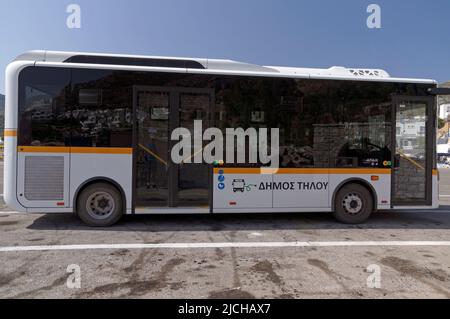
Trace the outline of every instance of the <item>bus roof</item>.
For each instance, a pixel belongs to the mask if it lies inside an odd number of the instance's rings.
[[[349,68],[338,66],[334,66],[327,69],[272,66],[262,66],[230,60],[218,59],[192,58],[153,56],[108,54],[100,53],[72,52],[54,51],[36,50],[27,52],[18,56],[14,61],[28,61],[48,63],[86,64],[95,65],[121,66],[142,67],[143,71],[149,68],[185,69],[186,73],[210,73],[228,75],[247,75],[301,78],[320,79],[389,82],[422,83],[425,84],[438,84],[435,80],[428,79],[398,78],[391,77],[387,72],[381,69],[353,68]]]

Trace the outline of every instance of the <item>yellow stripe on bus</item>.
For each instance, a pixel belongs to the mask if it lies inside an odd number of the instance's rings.
[[[63,153],[86,154],[132,154],[133,152],[132,148],[108,148],[86,147],[70,147],[48,146],[19,146],[18,149],[19,152],[28,153]]]
[[[15,129],[5,129],[4,132],[4,136],[7,137],[17,137],[17,130]]]
[[[369,175],[387,175],[391,174],[391,169],[381,169],[359,168],[334,168],[330,169],[318,168],[281,168],[277,170],[268,168],[263,169],[259,168],[214,168],[214,173],[217,174],[221,171],[226,174],[263,174],[263,172],[269,173],[273,170],[273,174],[320,174],[338,174]]]

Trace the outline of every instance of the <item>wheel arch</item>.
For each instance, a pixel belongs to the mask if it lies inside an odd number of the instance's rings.
[[[94,177],[87,180],[79,186],[74,194],[73,201],[74,212],[78,211],[77,210],[77,204],[78,198],[81,192],[87,187],[93,184],[98,183],[106,183],[111,185],[115,187],[119,192],[122,198],[124,211],[126,211],[127,204],[126,201],[126,197],[125,193],[123,189],[119,183],[112,179],[107,177],[103,177],[99,176],[100,177]]]
[[[365,180],[361,178],[351,178],[343,181],[336,187],[333,194],[332,199],[331,207],[334,209],[335,205],[336,196],[340,189],[349,184],[358,184],[368,189],[371,194],[373,198],[373,212],[377,211],[378,207],[378,199],[376,191],[372,185],[368,182]]]

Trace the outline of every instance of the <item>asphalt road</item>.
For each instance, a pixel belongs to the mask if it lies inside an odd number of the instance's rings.
[[[0,298],[7,298],[294,298],[450,298],[450,246],[438,244],[450,240],[450,170],[441,172],[441,195],[443,207],[436,211],[398,212],[377,213],[365,225],[349,226],[336,223],[328,214],[287,214],[198,216],[128,216],[117,226],[106,229],[93,229],[85,226],[73,215],[25,215],[8,212],[0,214]],[[79,265],[80,288],[73,287],[73,276],[67,269],[69,265]],[[379,270],[379,289],[366,283],[373,269]],[[306,245],[288,246],[295,242],[327,243],[323,246]],[[47,245],[50,250],[32,251],[31,247]],[[196,243],[196,247],[184,247],[184,243]],[[84,245],[58,250],[65,245]],[[437,245],[425,246],[431,241],[437,241]],[[255,247],[257,243],[268,244],[263,247]],[[402,246],[395,245],[399,241],[408,245]]]

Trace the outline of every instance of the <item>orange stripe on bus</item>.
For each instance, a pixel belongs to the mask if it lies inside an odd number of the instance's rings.
[[[350,168],[348,169],[341,168],[337,169],[330,169],[330,174],[364,174],[385,175],[390,175],[391,173],[391,169],[380,169],[360,168]]]
[[[434,176],[438,176],[439,174],[438,170],[437,169],[433,169],[432,174]]]
[[[5,129],[4,132],[4,136],[7,137],[16,137],[17,135],[17,130],[13,129]]]
[[[261,169],[257,168],[214,168],[214,172],[215,174],[219,174],[220,171],[222,171],[226,174],[261,174]]]
[[[130,156],[133,152],[132,148],[107,148],[77,147],[72,147],[71,149],[71,153],[88,154],[130,154]]]
[[[329,174],[330,169],[319,168],[315,169],[301,168],[281,168],[279,169],[274,171],[274,174]]]
[[[18,149],[19,152],[30,153],[63,153],[86,154],[132,154],[133,152],[132,148],[107,148],[85,147],[59,147],[57,146],[53,147],[45,146],[41,147],[33,146],[19,146]]]
[[[27,146],[18,146],[18,150],[19,152],[30,153],[70,153],[70,147],[47,147]]]
[[[260,168],[214,168],[214,173],[217,174],[221,171],[226,174],[261,174],[266,173],[270,174],[271,170],[275,174],[338,174],[366,175],[387,175],[391,174],[391,169],[379,169],[357,168],[339,168],[335,169],[313,168],[290,168],[270,169],[266,168],[263,172]]]

